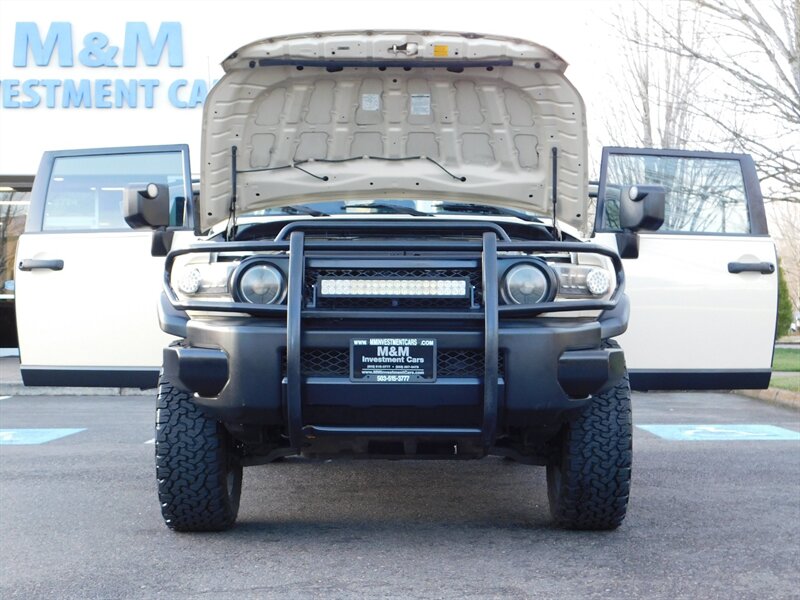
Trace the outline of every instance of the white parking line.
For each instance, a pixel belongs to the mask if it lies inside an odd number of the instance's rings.
[[[0,396],[0,401],[5,400],[11,398],[11,396]]]
[[[155,437],[144,442],[144,444],[154,444],[155,442]]]

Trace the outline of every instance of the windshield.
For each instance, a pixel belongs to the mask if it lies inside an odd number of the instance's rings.
[[[515,217],[524,221],[541,222],[540,216],[533,212],[491,205],[468,202],[452,201],[400,199],[388,199],[360,200],[341,200],[303,203],[257,210],[238,216],[263,216],[306,215],[315,217],[324,216],[360,214],[395,214],[419,217],[429,217],[437,215],[471,214]]]

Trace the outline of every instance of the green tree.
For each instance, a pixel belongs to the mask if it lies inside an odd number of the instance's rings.
[[[778,275],[778,309],[777,320],[776,339],[788,334],[791,323],[793,319],[793,306],[790,297],[789,291],[784,276],[783,269],[779,262]]]

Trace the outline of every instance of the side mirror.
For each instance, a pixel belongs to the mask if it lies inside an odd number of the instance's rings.
[[[630,231],[636,231],[643,230],[656,231],[664,224],[666,192],[663,187],[650,185],[637,185],[623,188],[620,193],[620,225],[623,230]]]
[[[141,184],[131,185],[126,188],[123,210],[125,222],[133,229],[155,229],[167,227],[170,223],[170,199],[168,187],[164,184],[148,183],[143,190]]]

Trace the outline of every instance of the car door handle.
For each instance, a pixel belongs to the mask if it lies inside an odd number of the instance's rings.
[[[47,269],[57,271],[63,270],[64,265],[64,261],[60,259],[51,259],[47,260],[33,259],[22,259],[19,264],[20,271],[30,271],[36,269]]]
[[[744,272],[757,272],[763,274],[771,274],[775,272],[775,264],[768,262],[756,262],[752,263],[748,262],[730,262],[728,265],[728,272],[731,273],[736,274]]]

